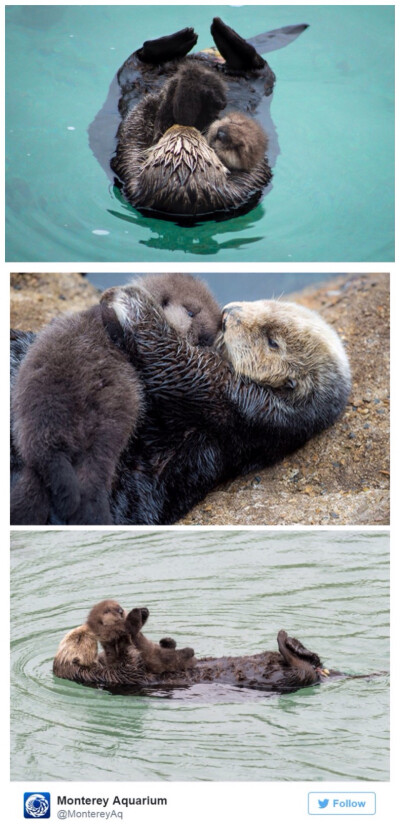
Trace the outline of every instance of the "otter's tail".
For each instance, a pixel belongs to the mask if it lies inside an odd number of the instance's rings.
[[[50,502],[48,492],[40,478],[33,468],[25,467],[22,471],[11,491],[11,499],[10,522],[14,525],[45,525],[48,521],[50,510]]]

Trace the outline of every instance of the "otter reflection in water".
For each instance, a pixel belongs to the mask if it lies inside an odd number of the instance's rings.
[[[158,645],[144,637],[141,630],[149,615],[147,608],[135,608],[127,615],[116,601],[109,600],[98,603],[91,611],[86,623],[69,632],[61,641],[53,665],[53,671],[56,676],[85,684],[107,687],[126,685],[136,688],[187,686],[199,683],[218,683],[281,693],[288,692],[319,683],[324,676],[330,673],[322,667],[320,658],[282,630],[278,634],[278,652],[265,651],[255,655],[195,659],[192,647],[177,650],[173,638],[163,638]],[[99,641],[104,651],[98,655],[97,641]]]
[[[169,36],[146,42],[126,60],[117,75],[117,84],[113,84],[106,104],[89,129],[91,147],[99,159],[103,154],[98,135],[107,120],[117,85],[120,94],[118,106],[122,120],[118,128],[116,153],[110,163],[124,196],[133,206],[144,212],[156,212],[159,216],[183,221],[227,217],[250,210],[259,200],[272,175],[270,163],[266,156],[268,140],[263,126],[255,121],[262,100],[271,96],[275,81],[274,73],[255,47],[267,51],[289,43],[305,29],[307,25],[291,26],[246,41],[218,18],[214,18],[210,31],[217,47],[186,57],[198,40],[193,29],[187,28]],[[260,117],[267,121],[266,114],[260,109]]]

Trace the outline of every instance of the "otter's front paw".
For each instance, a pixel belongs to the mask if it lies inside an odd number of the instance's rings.
[[[141,629],[148,618],[149,612],[147,608],[133,608],[129,613],[126,619],[126,628],[128,632],[131,636],[136,636]]]
[[[100,303],[104,322],[107,312],[119,323],[120,327],[123,331],[127,328],[131,329],[136,324],[152,309],[152,305],[150,296],[146,290],[142,288],[134,286],[128,286],[124,287],[114,287],[106,290],[102,295],[100,299]]]

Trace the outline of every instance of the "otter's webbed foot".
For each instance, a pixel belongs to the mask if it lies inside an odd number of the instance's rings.
[[[161,648],[168,649],[176,649],[176,642],[173,638],[169,637],[165,637],[161,639],[160,638],[159,644]]]
[[[261,69],[266,65],[266,61],[258,54],[255,48],[219,18],[214,18],[211,27],[211,33],[218,50],[225,59],[228,68],[237,71],[256,70]]]
[[[183,58],[193,47],[197,42],[198,37],[193,28],[187,27],[171,35],[158,38],[153,40],[145,41],[142,47],[137,51],[137,55],[142,62],[154,64],[161,64],[170,60]]]
[[[281,630],[278,634],[278,645],[280,653],[287,663],[292,666],[298,666],[308,664],[312,665],[313,668],[317,668],[321,666],[321,661],[318,655],[305,648],[300,641],[293,637],[288,636],[285,630]]]
[[[321,666],[321,661],[318,655],[311,651],[306,648],[299,640],[294,637],[286,636],[286,645],[289,650],[300,658],[311,663],[314,666]]]

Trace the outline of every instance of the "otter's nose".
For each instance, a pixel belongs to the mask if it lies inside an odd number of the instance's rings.
[[[227,318],[232,317],[239,324],[241,320],[240,313],[242,310],[242,305],[233,303],[235,304],[230,304],[224,307],[222,311],[222,330],[225,331]]]

